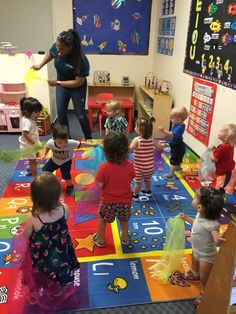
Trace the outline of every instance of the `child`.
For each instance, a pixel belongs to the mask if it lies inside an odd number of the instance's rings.
[[[163,128],[165,127],[160,126],[159,129],[163,134],[170,138],[169,144],[170,144],[171,151],[170,162],[171,166],[170,169],[170,173],[163,175],[162,177],[167,180],[172,180],[176,179],[175,172],[181,170],[181,165],[183,157],[185,153],[185,145],[183,141],[183,134],[185,130],[185,126],[184,122],[187,118],[188,116],[188,112],[186,108],[185,107],[181,107],[179,108],[174,108],[171,110],[170,119],[172,123],[172,125],[171,132]]]
[[[93,147],[97,145],[97,144],[86,142],[82,142],[71,139],[69,139],[69,131],[66,125],[57,124],[53,129],[53,138],[48,141],[45,148],[45,153],[42,157],[42,159],[45,159],[48,152],[52,149],[52,156],[45,164],[42,169],[42,171],[46,171],[53,172],[59,168],[61,172],[63,178],[66,182],[66,195],[74,195],[74,187],[72,183],[71,174],[71,167],[74,149],[77,149],[81,147]]]
[[[213,188],[204,186],[199,190],[197,190],[194,198],[192,204],[198,211],[198,215],[194,218],[186,216],[184,213],[180,213],[181,218],[192,225],[191,237],[192,241],[192,269],[183,275],[183,278],[188,281],[198,282],[200,279],[201,287],[201,293],[202,294],[211,271],[216,253],[216,244],[219,244],[226,240],[219,233],[220,226],[217,220],[220,216],[223,207],[224,201],[222,190],[217,190]],[[195,301],[195,305],[199,304],[202,295],[200,295]]]
[[[102,163],[98,170],[95,180],[96,185],[101,189],[101,197],[99,207],[99,220],[98,233],[93,234],[93,243],[99,247],[105,247],[105,234],[106,224],[114,221],[116,216],[119,219],[121,227],[121,233],[120,233],[122,244],[127,245],[129,244],[128,222],[131,215],[131,210],[132,192],[130,186],[131,182],[135,175],[132,162],[128,160],[128,140],[125,134],[121,133],[111,132],[105,137],[103,144],[104,153],[107,160],[106,162]]]
[[[128,135],[128,124],[124,116],[121,115],[121,108],[119,102],[115,100],[111,100],[107,102],[105,106],[106,108],[107,116],[108,116],[105,122],[105,124],[104,126],[106,130],[106,135],[112,131],[116,131],[120,133],[124,133]]]
[[[213,149],[211,155],[210,154],[211,160],[215,163],[216,169],[216,187],[217,189],[221,187],[225,189],[226,193],[232,193],[234,188],[230,191],[230,182],[232,178],[232,172],[235,167],[234,154],[234,146],[236,146],[236,124],[229,123],[231,124],[224,125],[221,129],[218,135],[218,139],[223,143]]]
[[[130,145],[130,151],[134,151],[134,157],[135,179],[135,184],[133,194],[133,201],[140,201],[139,194],[140,190],[148,197],[152,196],[151,187],[151,178],[154,172],[154,147],[160,148],[159,144],[155,143],[152,137],[153,127],[152,121],[150,119],[142,118],[138,118],[136,122],[135,130],[138,136],[134,138]],[[145,185],[145,189],[141,190],[143,180]]]
[[[23,282],[26,287],[26,296],[30,304],[37,304],[39,301],[39,297],[43,290],[47,296],[64,298],[74,290],[74,272],[80,268],[80,264],[77,260],[69,233],[67,223],[69,216],[69,210],[68,206],[60,202],[61,190],[61,185],[56,176],[48,172],[43,172],[34,178],[30,190],[32,202],[32,213],[25,223],[23,234],[29,241],[29,249],[30,261],[27,268],[27,260],[25,260],[23,270]]]
[[[20,106],[22,114],[22,133],[20,137],[19,136],[20,148],[23,149],[33,147],[34,144],[40,144],[39,137],[39,133],[42,135],[43,131],[37,127],[37,123],[36,122],[43,108],[42,104],[36,99],[32,97],[25,98],[25,97],[20,100]],[[37,169],[36,154],[31,154],[25,158],[29,159],[29,166],[27,174],[31,174],[34,178],[37,174]]]

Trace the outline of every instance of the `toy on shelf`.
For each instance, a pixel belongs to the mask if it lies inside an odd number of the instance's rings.
[[[158,81],[157,76],[153,73],[155,72],[148,72],[145,77],[145,87],[152,89],[155,89],[157,87]]]
[[[0,42],[0,53],[4,53],[9,55],[11,56],[16,55],[17,51],[17,47],[12,45],[10,42]]]
[[[164,79],[160,80],[159,80],[155,89],[156,89],[155,92],[157,94],[169,95],[171,90],[172,90],[172,83],[170,81],[162,80]]]
[[[110,73],[107,71],[94,71],[94,84],[97,85],[110,84]]]
[[[51,121],[50,116],[46,108],[44,107],[40,115],[37,119],[37,126],[41,129],[43,130],[43,136],[50,134],[51,130]]]

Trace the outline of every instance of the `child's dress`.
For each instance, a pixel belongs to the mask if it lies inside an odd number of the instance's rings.
[[[32,266],[40,270],[51,279],[58,282],[60,286],[64,286],[69,283],[73,283],[74,278],[74,274],[73,272],[79,268],[79,263],[75,255],[70,236],[68,231],[68,227],[64,216],[55,222],[51,223],[44,223],[38,215],[39,220],[42,222],[43,226],[38,232],[34,232],[30,240],[30,252],[33,263]]]
[[[76,258],[65,217],[65,211],[63,206],[64,213],[63,217],[52,223],[44,223],[39,216],[37,216],[43,225],[43,227],[37,232],[33,232],[28,244],[29,251],[26,248],[25,257],[22,266],[23,275],[22,280],[23,285],[26,287],[26,296],[29,303],[38,305],[39,307],[44,309],[59,310],[66,305],[64,301],[76,291],[76,287],[74,285],[74,274],[80,267],[80,265]]]

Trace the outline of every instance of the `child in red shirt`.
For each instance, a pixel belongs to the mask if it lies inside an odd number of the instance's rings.
[[[122,244],[127,245],[129,244],[130,238],[128,231],[128,224],[131,214],[131,210],[132,192],[130,186],[132,180],[135,176],[134,168],[131,161],[128,160],[128,155],[129,149],[128,140],[125,134],[121,133],[111,132],[104,138],[103,147],[104,153],[107,160],[106,162],[102,163],[98,170],[95,180],[95,184],[101,189],[101,195],[99,207],[99,220],[98,233],[93,234],[93,243],[99,247],[105,247],[105,234],[106,224],[114,222],[116,217],[119,219],[121,227],[121,231],[120,235]]]
[[[236,146],[236,124],[231,124],[231,123],[222,127],[218,135],[218,139],[222,141],[222,144],[221,144],[212,150],[211,159],[216,165],[216,189],[219,189],[220,187],[225,188],[226,193],[232,193],[231,185],[232,185],[233,178],[232,174],[235,167],[234,154],[234,146]]]

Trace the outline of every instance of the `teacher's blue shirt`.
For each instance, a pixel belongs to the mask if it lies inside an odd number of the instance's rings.
[[[56,47],[56,43],[54,43],[50,49],[49,51],[50,55],[54,58],[54,63],[57,73],[57,80],[61,81],[74,80],[76,76],[78,76],[85,77],[89,75],[90,66],[87,57],[83,54],[82,53],[81,60],[81,66],[79,72],[77,72],[73,65],[71,63],[71,58],[70,54],[63,56],[58,56],[58,53]]]

